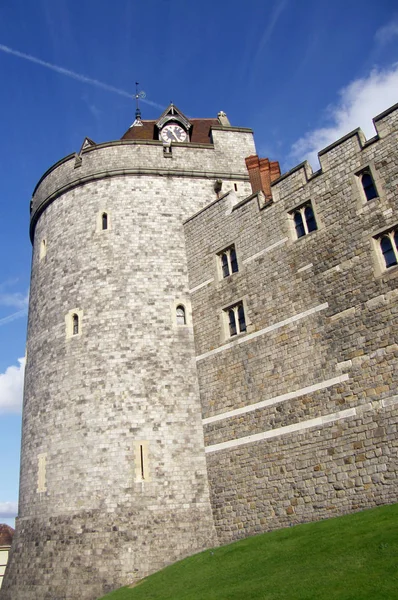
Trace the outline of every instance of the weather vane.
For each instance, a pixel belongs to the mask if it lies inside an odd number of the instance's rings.
[[[141,113],[139,105],[139,101],[140,99],[144,99],[146,97],[146,93],[145,92],[141,90],[141,91],[138,90],[139,82],[135,82],[136,86],[136,91],[135,95],[136,103],[136,109],[135,116],[137,120],[141,120]]]

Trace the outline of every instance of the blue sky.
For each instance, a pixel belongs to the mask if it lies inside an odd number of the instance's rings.
[[[279,160],[283,171],[308,158],[317,169],[316,151],[360,125],[368,137],[374,135],[371,118],[398,101],[398,7],[395,0],[322,0],[302,2],[295,0],[202,0],[198,3],[187,0],[118,0],[112,3],[104,0],[6,0],[0,4],[0,73],[2,83],[0,97],[0,200],[2,213],[0,239],[0,522],[13,523],[18,493],[21,404],[31,249],[28,233],[29,204],[34,186],[44,171],[60,158],[79,149],[85,135],[97,142],[120,138],[134,119],[134,104],[130,97],[137,79],[148,96],[142,107],[143,118],[156,118],[171,100],[190,117],[215,117],[223,109],[233,125],[253,127],[259,155]]]

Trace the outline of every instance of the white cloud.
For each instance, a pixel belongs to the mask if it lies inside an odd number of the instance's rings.
[[[18,358],[19,366],[11,366],[6,369],[5,373],[0,374],[0,414],[11,413],[20,413],[22,408],[23,388],[24,380],[25,358]]]
[[[309,131],[292,145],[290,156],[291,161],[295,163],[308,159],[314,168],[318,168],[317,152],[356,128],[361,127],[367,138],[374,137],[375,131],[371,119],[398,101],[398,62],[387,69],[373,69],[367,77],[357,79],[353,81],[339,92],[340,99],[336,105],[328,107],[327,112],[330,125]]]
[[[394,39],[394,37],[398,36],[398,21],[396,20],[378,29],[375,34],[375,39],[378,43],[383,45],[388,43]]]
[[[0,518],[3,519],[10,519],[18,515],[18,503],[16,502],[0,502]]]

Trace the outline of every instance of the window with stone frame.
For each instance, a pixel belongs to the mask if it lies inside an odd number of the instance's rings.
[[[246,324],[246,320],[243,302],[239,302],[234,305],[224,310],[224,315],[227,325],[226,329],[230,337],[246,332],[247,329]]]
[[[293,219],[294,224],[297,238],[301,238],[310,233],[317,230],[318,228],[313,208],[311,202],[307,202],[290,213]]]
[[[82,331],[82,324],[83,310],[75,308],[68,312],[65,316],[66,334],[66,339],[76,338],[80,338]]]
[[[239,271],[235,246],[231,245],[218,254],[220,263],[220,271],[223,279]]]
[[[79,333],[79,317],[75,312],[72,316],[72,335],[78,335]]]
[[[182,325],[186,325],[186,314],[185,307],[181,304],[179,304],[176,308],[176,321],[177,325],[181,326]]]
[[[369,167],[359,173],[358,176],[360,180],[363,191],[365,195],[367,201],[374,199],[379,197],[375,183],[375,182]]]
[[[46,255],[47,251],[47,242],[45,238],[44,238],[41,240],[40,247],[39,257],[41,261]]]
[[[385,232],[377,236],[377,240],[379,248],[383,261],[383,268],[388,269],[394,266],[398,265],[398,225],[396,227]]]

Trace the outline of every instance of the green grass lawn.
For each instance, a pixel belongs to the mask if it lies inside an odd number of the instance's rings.
[[[398,599],[398,504],[365,511],[351,515],[293,527],[264,534],[200,553],[172,565],[152,575],[133,588],[122,588],[105,596],[106,600],[391,600]]]

